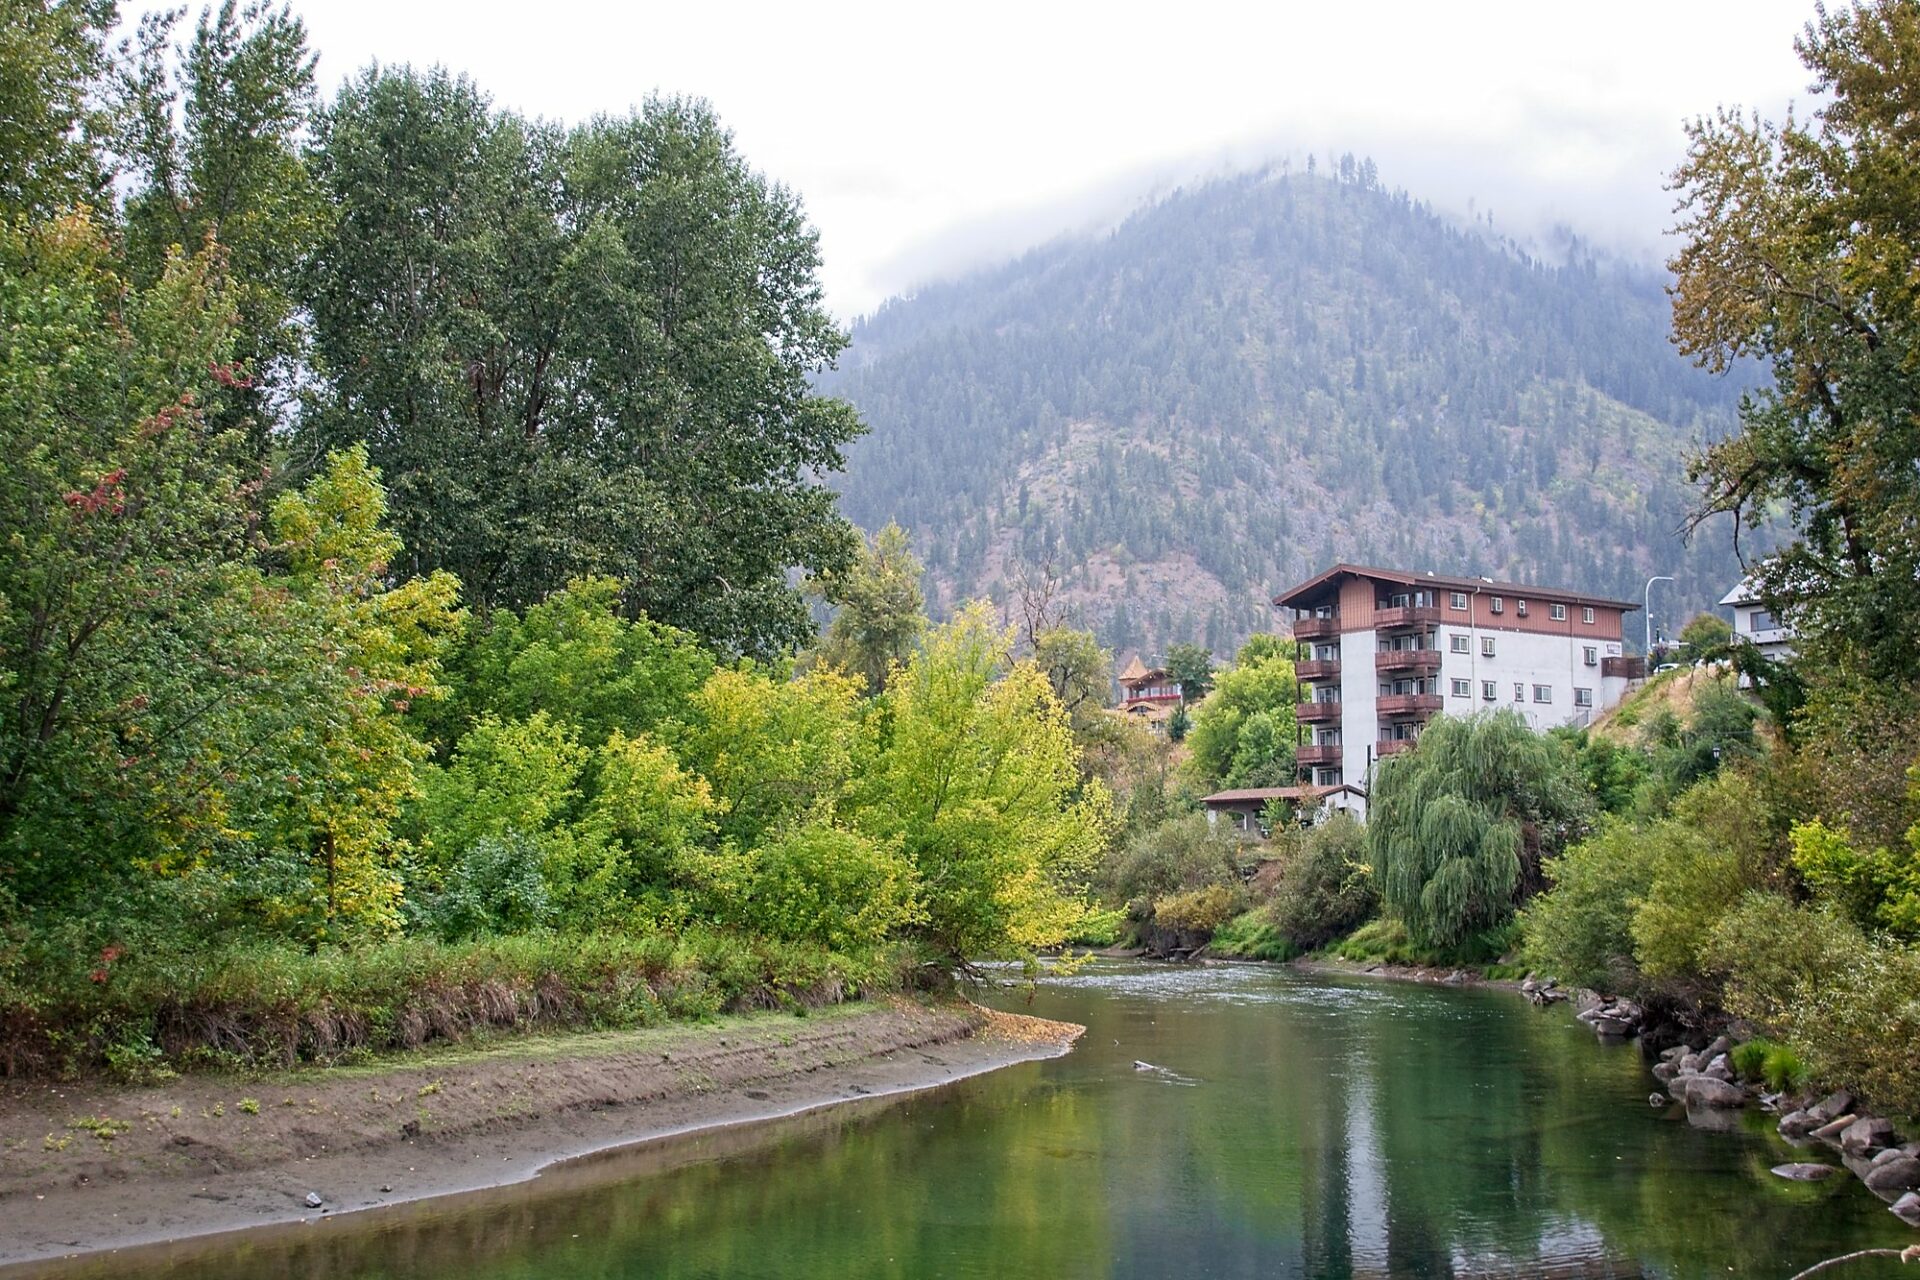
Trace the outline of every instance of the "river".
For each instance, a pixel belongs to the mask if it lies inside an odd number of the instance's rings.
[[[1769,1166],[1794,1157],[1759,1114],[1735,1118],[1731,1131],[1707,1132],[1647,1100],[1652,1084],[1632,1047],[1601,1045],[1562,1008],[1539,1012],[1509,993],[1313,975],[1255,964],[1179,967],[1103,962],[1035,991],[1000,990],[995,1002],[1090,1028],[1072,1054],[921,1092],[597,1158],[499,1191],[191,1247],[130,1268],[130,1259],[103,1260],[97,1274],[171,1280],[285,1277],[528,1280],[724,1277],[1561,1277],[1780,1277],[1848,1249],[1911,1244],[1915,1237],[1851,1177],[1804,1185],[1771,1177]],[[1902,1275],[1892,1262],[1840,1271],[1849,1280]]]

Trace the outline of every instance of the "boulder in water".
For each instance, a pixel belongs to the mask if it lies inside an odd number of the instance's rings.
[[[1825,1179],[1838,1171],[1834,1166],[1819,1163],[1799,1162],[1776,1166],[1770,1171],[1775,1175],[1789,1180],[1802,1181],[1816,1181]]]

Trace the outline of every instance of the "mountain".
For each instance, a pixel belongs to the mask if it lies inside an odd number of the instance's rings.
[[[825,387],[853,401],[872,429],[851,451],[842,491],[844,511],[868,529],[899,520],[926,563],[934,604],[1005,592],[1020,562],[1050,565],[1080,613],[1111,644],[1158,648],[1187,639],[1229,652],[1243,635],[1273,626],[1272,595],[1339,560],[1566,586],[1636,600],[1651,573],[1679,579],[1655,595],[1655,623],[1672,631],[1740,577],[1724,528],[1684,546],[1677,534],[1693,496],[1683,477],[1688,447],[1731,429],[1741,386],[1694,369],[1667,342],[1668,305],[1656,273],[1603,262],[1570,238],[1550,263],[1377,183],[1371,164],[1342,160],[1331,177],[1268,171],[1212,181],[1144,207],[1106,235],[1062,240],[1006,264],[890,302],[854,328],[852,348]]]

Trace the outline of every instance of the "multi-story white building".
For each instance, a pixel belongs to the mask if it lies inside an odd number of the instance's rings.
[[[1303,740],[1296,753],[1302,778],[1317,786],[1366,785],[1374,760],[1410,748],[1433,715],[1510,707],[1537,729],[1584,724],[1622,699],[1633,680],[1644,676],[1644,659],[1623,654],[1623,616],[1638,605],[1570,591],[1340,564],[1275,598],[1275,605],[1292,611],[1303,699],[1297,709]]]

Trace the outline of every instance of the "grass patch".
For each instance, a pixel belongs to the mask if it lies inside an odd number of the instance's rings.
[[[1523,977],[1527,971],[1524,965],[1503,960],[1516,946],[1520,927],[1513,921],[1471,936],[1453,948],[1437,948],[1415,944],[1401,920],[1383,916],[1364,924],[1347,937],[1328,946],[1321,954],[1358,963],[1429,967],[1454,967],[1476,969],[1492,980]]]
[[[675,934],[532,934],[455,944],[416,939],[316,954],[280,947],[120,960],[107,983],[68,973],[0,970],[0,1075],[74,1075],[134,1060],[145,1069],[283,1070],[303,1064],[346,1066],[398,1051],[531,1032],[616,1030],[713,1019],[724,1013],[780,1009],[802,1011],[900,985],[908,959],[890,950],[857,957],[706,929]]]
[[[1287,961],[1299,954],[1288,938],[1258,910],[1242,913],[1215,930],[1209,945],[1214,955],[1266,961]]]

